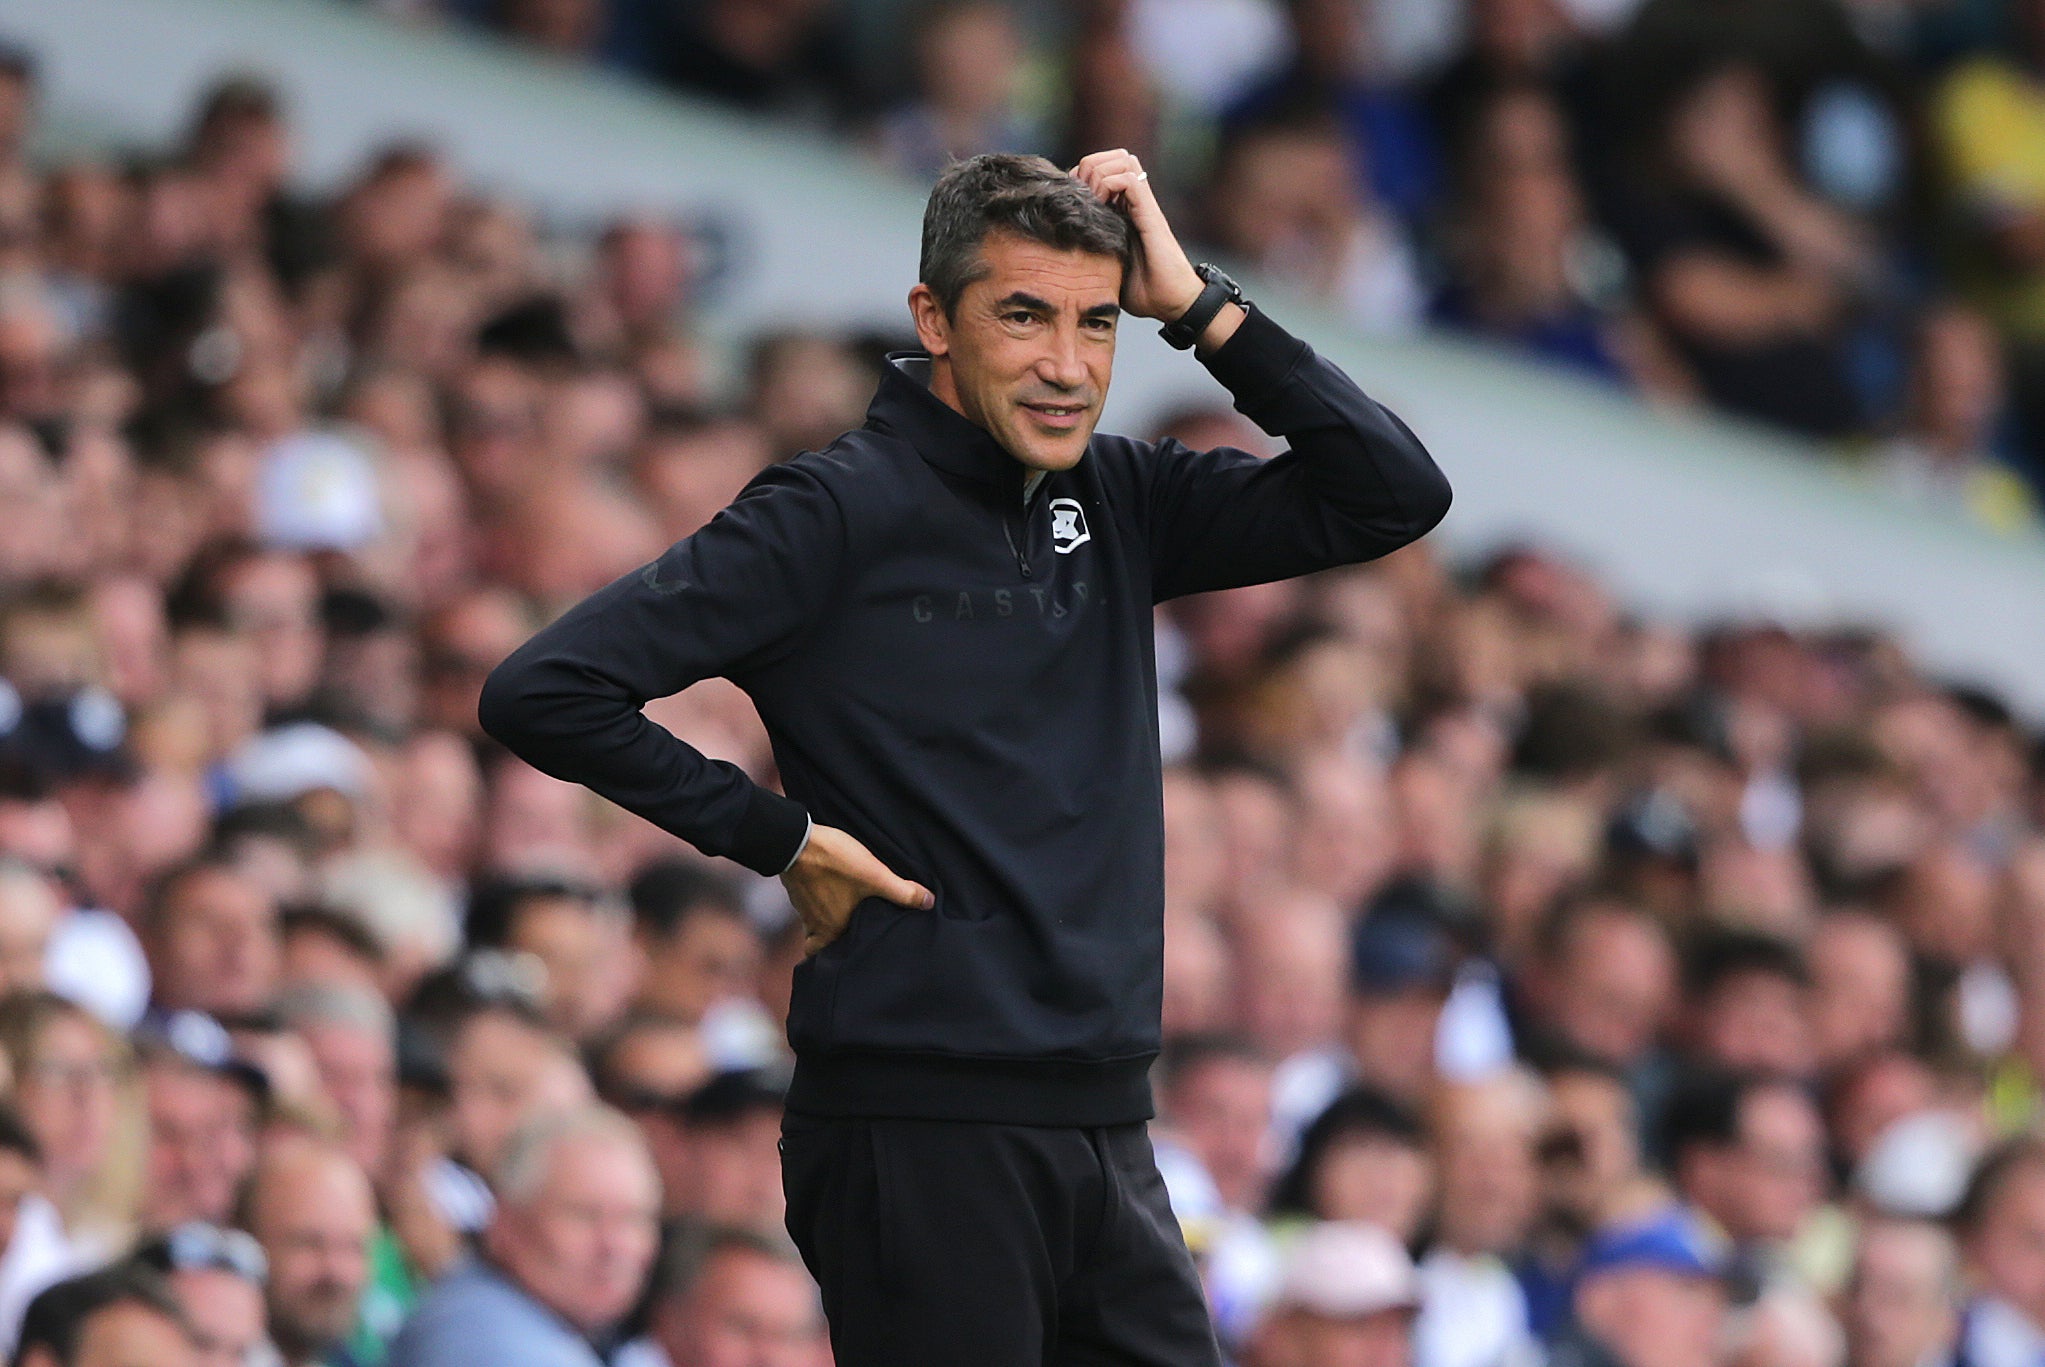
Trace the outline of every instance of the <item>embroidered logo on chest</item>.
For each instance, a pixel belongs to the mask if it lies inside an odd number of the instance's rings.
[[[1062,497],[1051,500],[1048,506],[1052,517],[1052,535],[1056,554],[1068,554],[1091,539],[1081,504],[1074,498]]]

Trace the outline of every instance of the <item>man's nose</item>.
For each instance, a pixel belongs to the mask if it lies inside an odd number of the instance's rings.
[[[1039,374],[1046,382],[1064,389],[1073,389],[1084,385],[1088,377],[1079,334],[1076,328],[1053,329],[1046,352],[1039,359]]]

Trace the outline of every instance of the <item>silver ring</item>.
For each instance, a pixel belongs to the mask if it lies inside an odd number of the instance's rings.
[[[1148,179],[1148,171],[1139,171],[1136,180],[1140,182]]]

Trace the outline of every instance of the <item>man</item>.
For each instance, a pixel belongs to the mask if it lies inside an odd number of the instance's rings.
[[[1956,1247],[1946,1230],[1928,1220],[1884,1219],[1863,1225],[1843,1305],[1848,1367],[1943,1367],[1952,1361],[1957,1330],[1960,1271]]]
[[[135,1258],[163,1275],[184,1313],[192,1341],[196,1367],[248,1367],[265,1359],[270,1351],[265,1329],[264,1288],[269,1266],[261,1248],[247,1232],[191,1221],[145,1241],[135,1250]]]
[[[1248,1367],[1408,1367],[1412,1360],[1412,1326],[1417,1299],[1415,1270],[1403,1246],[1383,1229],[1359,1222],[1330,1222],[1312,1226],[1295,1241],[1286,1260],[1276,1298],[1253,1336],[1246,1360]]]
[[[0,855],[0,995],[45,986],[45,959],[53,936],[64,912],[64,903],[50,879],[27,862]]]
[[[1727,1250],[1694,1216],[1677,1206],[1641,1222],[1613,1227],[1594,1238],[1586,1249],[1575,1289],[1576,1333],[1553,1347],[1549,1360],[1553,1367],[1719,1367],[1727,1310]]]
[[[825,1367],[829,1360],[823,1313],[814,1285],[792,1247],[758,1231],[709,1226],[678,1229],[660,1259],[650,1293],[650,1334],[669,1367]]]
[[[177,1300],[157,1272],[132,1260],[127,1260],[54,1284],[42,1292],[29,1306],[12,1367],[197,1367],[191,1333]]]
[[[656,1251],[659,1192],[650,1160],[632,1123],[608,1108],[589,1106],[535,1118],[514,1135],[497,1174],[498,1206],[483,1241],[484,1256],[458,1268],[429,1291],[392,1343],[387,1367],[435,1367],[471,1363],[503,1367],[598,1367],[611,1361],[619,1345],[619,1328],[637,1298]]]
[[[362,1316],[362,1301],[371,1276],[370,1248],[376,1225],[376,1208],[368,1180],[346,1152],[321,1142],[292,1138],[270,1144],[251,1176],[244,1211],[246,1227],[260,1243],[269,1263],[267,1298],[269,1332],[286,1367],[316,1367],[324,1363],[348,1363],[343,1346]]]
[[[351,1156],[372,1179],[381,1177],[390,1148],[397,1112],[395,1022],[388,1003],[379,994],[352,984],[308,984],[286,990],[278,1004],[278,1015],[306,1044],[323,1090],[340,1121],[341,1139]]]
[[[275,901],[257,882],[224,861],[203,857],[165,874],[143,916],[142,936],[154,989],[153,1012],[159,1014],[188,1009],[226,1018],[246,1016],[268,1007],[276,989],[281,965],[281,945]]]
[[[722,1225],[769,1231],[783,1226],[784,1202],[778,1158],[778,1137],[782,1120],[786,1078],[767,1070],[739,1069],[718,1073],[687,1096],[672,1112],[680,1126],[683,1151],[678,1191],[668,1193],[667,1209],[682,1216]]]
[[[1746,1259],[1768,1262],[1798,1233],[1826,1194],[1825,1137],[1822,1121],[1808,1095],[1793,1083],[1747,1076],[1698,1075],[1679,1087],[1669,1106],[1662,1131],[1669,1172],[1680,1196],[1717,1225]]]
[[[699,1023],[717,1001],[750,993],[758,976],[762,954],[759,935],[747,921],[738,887],[715,871],[676,859],[648,865],[629,885],[635,932],[645,966],[638,986],[638,1005],[642,1010],[667,1015],[689,1024]]]
[[[549,1029],[536,1012],[513,1000],[486,1001],[468,1012],[454,1025],[446,1052],[450,1099],[448,1126],[453,1158],[477,1174],[489,1174],[502,1160],[505,1147],[520,1125],[535,1115],[552,1110],[569,1109],[589,1102],[592,1088],[572,1045]]]
[[[1963,1316],[1958,1357],[1967,1367],[2031,1367],[2045,1350],[2045,1141],[2029,1135],[2013,1138],[1983,1156],[1953,1217],[1975,1293]]]
[[[234,1056],[225,1031],[212,1019],[188,1010],[165,1017],[162,1029],[142,1035],[141,1068],[147,1125],[141,1217],[143,1229],[159,1232],[189,1221],[227,1223],[238,1191],[252,1163],[263,1088],[260,1073]]]
[[[1144,1129],[1162,1003],[1162,827],[1152,629],[1155,602],[1371,558],[1413,541],[1447,512],[1447,482],[1404,426],[1180,249],[1136,158],[1121,150],[1090,155],[1069,175],[1037,158],[995,155],[960,162],[932,190],[911,311],[925,353],[889,363],[863,429],[766,471],[710,525],[571,611],[498,667],[480,702],[484,727],[541,770],[578,781],[698,846],[784,880],[813,956],[796,970],[787,1032],[798,1057],[783,1138],[789,1227],[822,1286],[839,1367],[1034,1364],[1079,1353],[1196,1365],[1218,1357],[1192,1265],[1170,1216]],[[1162,320],[1291,452],[1267,463],[1227,447],[1204,453],[1096,434],[1121,311]],[[641,704],[721,673],[749,692],[769,733],[787,796],[773,794],[646,721]],[[1073,1218],[1106,1202],[1107,1224]]]

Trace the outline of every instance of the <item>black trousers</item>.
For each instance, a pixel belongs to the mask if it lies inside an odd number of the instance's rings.
[[[828,1119],[791,1114],[783,1122],[782,1155],[788,1229],[821,1289],[838,1367],[1218,1367],[1221,1360],[1201,1288],[1158,1173],[1145,1124],[1083,1129],[900,1119]]]

